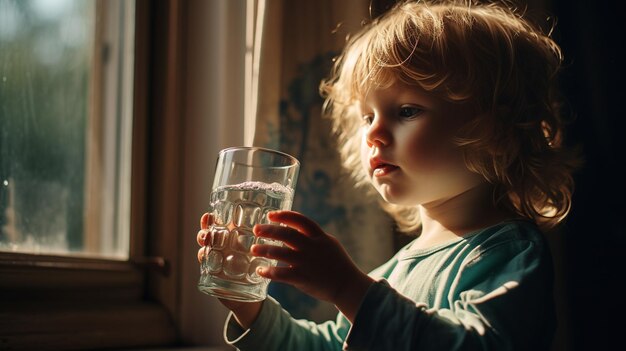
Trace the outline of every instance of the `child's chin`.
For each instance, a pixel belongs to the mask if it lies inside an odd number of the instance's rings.
[[[378,192],[384,201],[390,204],[405,206],[414,206],[418,204],[403,193],[399,193],[390,188],[386,185],[381,185],[383,186],[377,187]]]

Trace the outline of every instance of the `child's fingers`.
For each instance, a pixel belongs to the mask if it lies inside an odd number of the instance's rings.
[[[287,247],[276,246],[272,245],[256,244],[251,247],[251,252],[254,256],[263,257],[280,261],[282,262],[294,264],[299,262],[300,255],[295,251]]]
[[[201,229],[208,229],[210,225],[212,225],[214,221],[214,217],[213,214],[208,213],[204,213],[202,217],[201,216],[200,225]]]
[[[207,247],[203,247],[198,250],[197,256],[198,260],[200,263],[202,262],[204,257],[209,250]]]
[[[200,221],[200,225],[201,229],[197,235],[197,241],[200,246],[205,246],[209,244],[210,237],[208,228],[213,224],[214,220],[214,215],[207,213],[202,215]]]
[[[208,221],[209,213],[205,213],[201,216],[200,223],[200,228],[203,229],[208,229]]]
[[[320,235],[324,233],[317,223],[305,216],[297,212],[293,211],[274,211],[269,213],[269,219],[274,222],[285,224],[298,230],[304,234],[312,237]]]
[[[294,269],[290,267],[258,267],[257,270],[257,274],[265,278],[272,279],[270,280],[284,282],[288,283],[293,281],[298,278],[296,273]]]
[[[253,231],[256,236],[277,240],[284,242],[287,245],[294,249],[301,248],[306,245],[305,241],[307,240],[305,236],[301,233],[293,228],[280,226],[276,225],[255,225]]]
[[[202,230],[198,231],[197,237],[197,241],[200,246],[205,246],[209,244],[210,242],[210,237],[209,233],[210,233],[208,229],[200,229]]]

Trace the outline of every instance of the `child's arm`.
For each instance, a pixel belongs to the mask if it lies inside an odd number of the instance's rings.
[[[431,309],[423,303],[416,303],[401,295],[384,281],[375,283],[366,296],[346,340],[351,349],[362,350],[546,350],[550,348],[555,325],[552,291],[552,271],[551,260],[540,243],[527,240],[516,240],[503,243],[484,252],[477,257],[464,263],[456,274],[448,279],[452,281],[448,295],[443,297],[448,304],[448,308]]]
[[[265,350],[269,351],[280,350],[316,351],[337,351],[342,350],[343,342],[349,328],[348,322],[339,315],[336,321],[329,321],[319,324],[303,319],[297,320],[291,317],[289,313],[282,308],[279,303],[270,296],[263,301],[260,313],[248,329],[242,327],[234,319],[233,312],[227,317],[225,329],[225,341],[239,350],[261,351]]]
[[[354,323],[345,341],[350,350],[495,350],[549,348],[553,322],[551,261],[540,243],[528,240],[508,240],[485,250],[461,266],[455,277],[447,277],[445,281],[452,282],[447,300],[450,308],[431,309],[423,304],[418,304],[400,294],[383,281],[373,283],[360,280],[361,274],[335,239],[325,233],[309,219],[295,212],[284,211],[271,214],[270,220],[289,225],[285,227],[267,225],[255,228],[256,235],[284,241],[288,247],[278,248],[261,245],[252,248],[253,254],[286,262],[290,266],[271,268],[259,273],[266,277],[289,283],[314,296],[334,303]]]

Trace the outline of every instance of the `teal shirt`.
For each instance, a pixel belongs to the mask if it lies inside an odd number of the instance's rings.
[[[266,299],[256,320],[246,331],[241,328],[230,313],[226,322],[224,336],[227,343],[243,351],[374,350],[544,350],[550,348],[555,326],[555,317],[552,290],[553,280],[552,261],[546,242],[536,225],[528,221],[511,220],[471,233],[450,243],[427,249],[410,249],[411,242],[386,263],[369,274],[376,281],[368,290],[355,317],[353,326],[340,312],[335,320],[319,324],[310,321],[293,319],[271,296]]]

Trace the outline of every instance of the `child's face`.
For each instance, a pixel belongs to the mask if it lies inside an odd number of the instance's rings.
[[[387,202],[403,205],[416,205],[444,199],[457,195],[481,183],[481,177],[471,172],[465,167],[460,150],[452,142],[452,138],[459,127],[471,117],[471,112],[461,104],[453,104],[431,94],[420,88],[399,84],[395,84],[388,88],[372,90],[357,106],[364,121],[362,132],[361,155],[362,164],[375,188]]]

